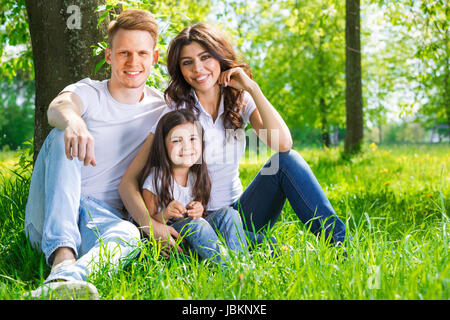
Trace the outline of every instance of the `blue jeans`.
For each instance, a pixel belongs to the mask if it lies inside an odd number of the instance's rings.
[[[99,262],[106,261],[113,267],[117,266],[121,259],[135,253],[137,243],[140,237],[139,229],[131,223],[125,220],[122,212],[97,199],[81,194],[81,169],[83,164],[78,159],[68,160],[65,155],[64,148],[64,132],[54,128],[46,139],[36,160],[33,171],[25,214],[25,231],[32,245],[43,252],[48,264],[52,264],[54,251],[61,247],[68,247],[73,250],[77,259],[75,264],[62,268],[56,274],[51,273],[46,282],[56,279],[77,280],[85,280]]]
[[[227,250],[221,245],[221,239],[223,239],[230,250],[239,253],[247,250],[247,241],[244,233],[240,216],[237,211],[230,207],[225,207],[218,210],[210,212],[205,218],[201,218],[193,219],[189,217],[175,221],[172,226],[183,238],[189,247],[193,249],[202,259],[208,259],[223,264],[227,256]]]
[[[344,243],[345,237],[345,225],[338,217],[310,168],[303,158],[294,149],[287,152],[274,154],[267,162],[240,197],[232,206],[240,212],[244,221],[244,228],[251,232],[253,228],[258,231],[268,226],[273,226],[277,220],[284,206],[287,198],[294,211],[301,221],[316,235],[325,232],[325,237],[335,244]],[[264,174],[263,170],[274,166],[278,161],[278,170],[273,174]]]

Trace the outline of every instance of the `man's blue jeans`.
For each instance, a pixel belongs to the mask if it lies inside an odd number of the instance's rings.
[[[81,194],[81,169],[83,164],[78,159],[68,160],[65,155],[64,146],[64,132],[54,128],[46,139],[36,160],[32,176],[25,215],[25,231],[34,247],[43,251],[48,265],[52,264],[54,251],[61,247],[68,247],[73,250],[77,259],[75,264],[62,268],[56,273],[51,273],[46,282],[56,279],[77,280],[85,280],[95,266],[102,261],[107,262],[113,267],[117,266],[120,260],[135,252],[140,235],[139,231],[136,226],[124,219],[122,212],[97,199]]]
[[[240,212],[244,221],[244,227],[249,231],[258,231],[269,225],[273,226],[280,214],[287,198],[298,218],[316,235],[324,231],[325,237],[335,244],[344,243],[346,230],[345,225],[337,216],[325,194],[307,163],[295,150],[274,154],[267,162],[241,196],[232,206]],[[278,169],[272,174],[263,174],[265,169],[273,166],[278,164]]]
[[[222,263],[226,260],[227,254],[227,250],[220,241],[223,239],[228,248],[236,253],[240,253],[247,250],[247,240],[244,233],[241,219],[239,213],[231,207],[225,207],[215,211],[209,212],[205,218],[201,218],[193,219],[189,217],[175,221],[171,226],[180,233],[189,247],[193,249],[202,259],[210,259],[215,262]]]

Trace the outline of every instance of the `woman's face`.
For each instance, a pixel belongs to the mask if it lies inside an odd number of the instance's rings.
[[[193,87],[196,92],[206,93],[218,85],[217,81],[221,72],[219,61],[213,57],[203,46],[196,42],[192,42],[191,44],[185,46],[181,49],[179,62],[180,68],[185,80]]]
[[[170,130],[165,139],[166,148],[170,160],[173,166],[180,167],[186,167],[188,168],[197,163],[201,156],[202,152],[202,137],[199,135],[197,127],[193,123],[187,122],[186,123],[176,126]]]

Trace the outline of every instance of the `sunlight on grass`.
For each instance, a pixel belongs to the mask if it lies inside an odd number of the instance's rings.
[[[6,151],[8,152],[0,152],[0,174],[8,175],[10,174],[10,170],[13,169],[18,160],[17,158],[19,153],[11,151]]]
[[[450,265],[448,261],[449,237],[448,212],[450,195],[448,166],[450,158],[447,145],[383,146],[367,145],[362,154],[349,161],[341,160],[339,148],[324,150],[308,148],[299,151],[311,167],[340,218],[345,222],[351,240],[346,248],[347,258],[343,259],[343,248],[328,247],[323,237],[316,237],[298,220],[288,202],[279,220],[269,232],[280,244],[274,253],[268,242],[249,253],[237,255],[230,252],[226,268],[219,267],[190,255],[173,254],[168,258],[161,256],[158,246],[142,246],[140,256],[111,276],[105,263],[100,272],[91,276],[91,280],[97,287],[103,299],[357,299],[449,299]],[[50,271],[41,254],[31,249],[23,234],[23,215],[29,181],[4,177],[0,191],[0,299],[20,299],[22,293],[40,284]],[[267,159],[259,159],[248,156],[241,162],[240,176],[245,189]],[[5,156],[1,156],[3,168],[9,168],[16,162]]]

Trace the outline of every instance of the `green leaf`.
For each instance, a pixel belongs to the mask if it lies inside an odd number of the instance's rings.
[[[95,67],[94,74],[96,74],[99,69],[105,64],[105,58],[104,58],[100,61],[99,61]]]

